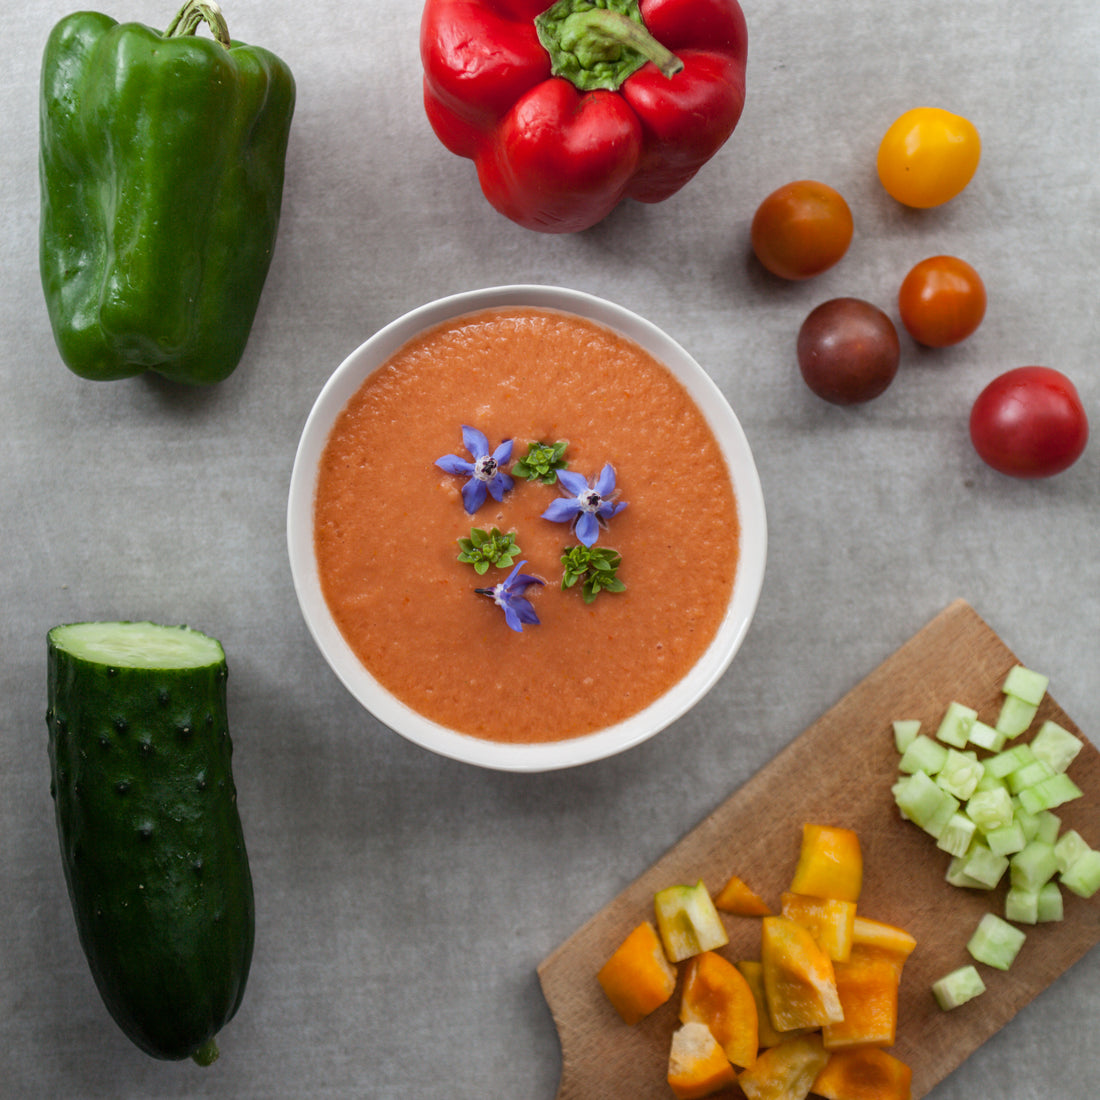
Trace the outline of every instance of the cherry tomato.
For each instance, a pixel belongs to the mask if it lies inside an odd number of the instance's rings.
[[[848,249],[853,233],[853,219],[847,202],[835,189],[814,180],[800,180],[785,185],[766,197],[756,211],[751,228],[752,249],[765,268],[784,279],[798,280],[817,275],[837,263]]]
[[[975,268],[955,256],[937,255],[923,260],[913,267],[904,279],[899,292],[899,311],[904,327],[917,342],[930,347],[945,347],[962,341],[976,330],[984,317],[987,299],[983,283]]]
[[[999,472],[1021,478],[1040,478],[1052,476],[1070,467],[1084,451],[1088,438],[1087,417],[1075,387],[1065,375],[1048,367],[1027,366],[1011,370],[999,376],[982,391],[973,405],[970,418],[970,432],[973,445],[981,458]]]
[[[882,140],[877,155],[877,169],[880,180],[888,193],[899,202],[912,207],[925,208],[941,205],[960,193],[971,180],[979,163],[981,147],[978,131],[968,119],[939,108],[919,107],[905,113],[890,126]]]
[[[815,394],[834,404],[849,405],[866,402],[878,396],[890,385],[898,369],[900,349],[896,328],[886,314],[871,303],[855,298],[837,298],[822,303],[807,316],[800,329],[797,342],[797,358],[804,380]]]

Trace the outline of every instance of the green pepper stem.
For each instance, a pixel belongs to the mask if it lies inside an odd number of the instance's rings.
[[[641,24],[616,11],[596,8],[586,11],[575,12],[565,20],[562,29],[564,34],[577,41],[584,39],[593,44],[631,48],[652,62],[665,77],[670,79],[684,68],[682,61],[662,44]]]
[[[208,24],[215,39],[226,48],[230,48],[231,40],[226,20],[216,0],[187,0],[164,33],[164,37],[170,38],[194,35],[200,25],[204,22]]]
[[[200,1066],[204,1067],[208,1067],[216,1061],[219,1055],[219,1051],[214,1037],[211,1037],[192,1053],[191,1057],[194,1062]]]

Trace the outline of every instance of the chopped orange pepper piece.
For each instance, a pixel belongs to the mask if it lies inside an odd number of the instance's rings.
[[[747,1067],[755,1060],[758,1048],[758,1026],[756,1002],[750,987],[741,973],[732,963],[716,953],[709,951],[693,957],[686,965],[680,1012],[681,1022],[697,1022],[705,1024],[723,1049],[729,1061],[736,1066]]]
[[[829,1050],[865,1045],[892,1046],[895,1040],[898,1015],[898,992],[900,972],[893,957],[877,948],[855,945],[847,961],[835,964],[837,992],[843,1009],[843,1019],[823,1027],[824,1046]]]
[[[717,1041],[704,1024],[689,1021],[673,1034],[670,1052],[667,1080],[675,1096],[680,1100],[697,1100],[729,1087],[736,1082],[736,1072]]]
[[[670,998],[676,986],[676,971],[666,958],[661,942],[654,927],[648,920],[634,929],[612,955],[597,974],[597,979],[610,1001],[627,1024],[635,1024]]]
[[[895,958],[899,971],[918,943],[915,938],[902,929],[895,926],[863,917],[857,914],[853,927],[853,943],[878,950]]]
[[[800,857],[790,887],[790,892],[857,903],[862,885],[862,857],[858,836],[850,829],[812,824],[804,824]]]
[[[781,914],[808,928],[821,947],[834,962],[848,959],[852,946],[856,906],[854,902],[797,894],[787,891],[781,895]]]
[[[740,877],[733,875],[714,900],[716,908],[738,915],[749,916],[764,916],[771,915],[771,908]]]
[[[780,1032],[773,1026],[768,1008],[764,986],[763,965],[759,960],[739,960],[736,965],[748,984],[756,1002],[758,1029],[758,1044],[760,1048],[776,1046],[785,1039],[802,1034],[809,1029],[794,1029]]]
[[[837,992],[833,963],[805,927],[785,917],[773,916],[762,919],[762,954],[765,993],[773,1026],[779,1031],[801,1028],[812,1028],[840,1021],[843,1017],[843,1010]]]
[[[819,1034],[812,1033],[786,1040],[777,1046],[765,1050],[753,1065],[740,1075],[738,1084],[749,1100],[805,1100],[818,1076],[827,1063],[830,1055],[824,1049]]]
[[[813,1092],[829,1100],[910,1100],[912,1072],[910,1067],[885,1051],[874,1047],[835,1051],[813,1084]]]

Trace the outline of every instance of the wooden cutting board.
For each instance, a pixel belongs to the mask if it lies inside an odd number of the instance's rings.
[[[920,718],[925,732],[934,733],[948,701],[957,700],[978,709],[980,719],[994,723],[1001,704],[1000,685],[1017,658],[967,603],[957,600],[912,638],[556,950],[537,968],[541,985],[559,1033],[564,1061],[558,1100],[629,1097],[633,1100],[668,1100],[667,1057],[680,994],[635,1027],[622,1023],[594,979],[599,968],[632,927],[653,916],[652,895],[665,886],[704,880],[713,894],[738,873],[775,909],[794,871],[805,821],[856,829],[864,856],[864,884],[858,910],[864,915],[904,927],[919,940],[903,974],[895,1055],[913,1067],[913,1100],[924,1095],[1100,940],[1100,894],[1086,901],[1065,891],[1065,921],[1026,928],[1028,938],[1009,973],[978,966],[988,991],[950,1014],[940,1010],[929,991],[933,980],[972,960],[964,948],[982,913],[1003,911],[1004,885],[992,893],[954,888],[943,880],[949,859],[924,832],[899,818],[889,789],[898,776],[891,721]],[[1076,828],[1090,845],[1100,848],[1100,754],[1088,741],[1068,772],[1086,796],[1057,809],[1065,828]],[[731,959],[760,957],[759,920],[725,915],[731,943],[721,952]],[[1031,729],[1051,717],[1079,736],[1081,732],[1048,694]]]

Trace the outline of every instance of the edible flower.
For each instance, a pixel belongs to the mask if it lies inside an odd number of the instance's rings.
[[[598,539],[600,526],[627,506],[624,502],[614,502],[616,477],[614,468],[608,462],[591,485],[581,474],[567,470],[558,470],[558,482],[567,495],[555,500],[542,514],[542,518],[555,522],[574,522],[577,539],[586,547],[591,547]]]
[[[476,588],[475,592],[492,598],[496,604],[504,610],[506,623],[513,631],[522,632],[524,623],[537,625],[539,620],[531,602],[522,595],[528,586],[535,584],[542,585],[546,582],[536,577],[518,572],[526,564],[525,560],[519,562],[505,580],[490,588]]]
[[[465,510],[469,514],[475,513],[490,495],[498,502],[502,500],[504,492],[512,488],[514,480],[502,471],[502,466],[510,460],[513,444],[511,439],[504,440],[491,454],[486,436],[478,429],[464,425],[462,429],[463,443],[474,461],[470,462],[454,454],[446,455],[437,460],[434,464],[448,473],[467,476],[468,480],[461,490]]]

